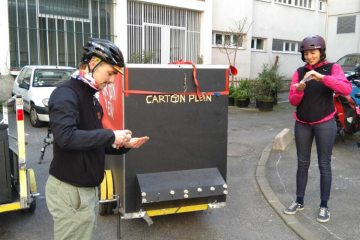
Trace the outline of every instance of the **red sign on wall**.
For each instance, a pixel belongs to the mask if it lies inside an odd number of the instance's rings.
[[[105,87],[100,93],[99,101],[103,108],[104,114],[102,121],[103,125],[105,129],[119,130],[123,130],[123,92],[122,94],[123,86],[123,76],[118,73],[113,84],[109,84],[105,86]]]

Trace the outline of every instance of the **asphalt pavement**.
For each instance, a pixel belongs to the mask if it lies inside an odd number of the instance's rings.
[[[265,147],[270,143],[279,132],[285,128],[293,128],[294,120],[292,116],[294,109],[287,103],[287,93],[282,93],[279,103],[272,112],[259,112],[256,108],[242,109],[235,107],[229,107],[228,148],[228,179],[229,193],[227,199],[227,206],[222,209],[217,209],[208,215],[204,212],[195,212],[153,217],[154,223],[150,228],[143,219],[121,220],[122,239],[215,239],[276,239],[285,240],[300,239],[297,234],[290,229],[270,206],[259,189],[254,177],[254,172],[260,156]],[[48,175],[48,171],[52,156],[52,149],[47,150],[42,164],[38,164],[42,142],[46,134],[47,127],[36,129],[30,126],[28,114],[25,114],[25,124],[26,140],[28,144],[26,148],[27,166],[34,169],[36,176],[38,191],[41,194],[37,201],[37,208],[34,214],[20,211],[1,213],[0,218],[0,239],[20,240],[24,239],[44,240],[53,239],[53,220],[46,206],[45,191],[45,186]],[[334,184],[332,189],[338,188],[338,193],[333,189],[334,203],[329,202],[331,210],[331,222],[326,226],[334,225],[333,233],[345,239],[357,239],[350,237],[359,236],[359,227],[355,227],[359,214],[358,201],[353,198],[345,200],[350,193],[345,191],[344,186],[353,194],[360,193],[351,187],[359,183],[359,179],[355,175],[349,178],[346,170],[356,173],[357,169],[356,161],[349,158],[354,158],[357,149],[353,148],[350,142],[337,144],[333,154],[339,166],[333,165],[341,175],[333,176],[338,185]],[[268,165],[268,175],[269,181],[283,203],[291,203],[291,199],[287,195],[293,197],[295,174],[294,161],[286,160],[284,156],[278,164],[278,152],[273,152]],[[94,232],[93,239],[116,239],[116,215],[99,216],[97,228]],[[313,218],[317,215],[316,208],[319,190],[309,185],[305,202],[310,207],[303,211]],[[347,217],[345,212],[341,212],[343,204],[335,205],[336,198],[339,202],[344,201],[344,208],[353,206],[352,225],[352,234],[346,233],[345,229],[337,230],[346,223],[337,221],[337,216]],[[286,180],[286,192],[279,186],[276,168],[285,175],[279,175]],[[325,230],[318,235],[322,239],[334,237]],[[323,229],[310,222],[304,226],[312,230]],[[294,157],[294,153],[290,151],[282,152],[282,156],[288,155]],[[298,216],[307,222],[307,216]],[[13,127],[10,132],[15,135]],[[347,143],[349,147],[344,148]]]

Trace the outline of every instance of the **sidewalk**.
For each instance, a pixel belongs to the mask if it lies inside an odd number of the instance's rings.
[[[360,181],[359,167],[360,161],[359,155],[360,150],[355,143],[360,140],[358,132],[355,134],[345,136],[345,142],[341,141],[340,137],[337,137],[333,150],[332,163],[332,186],[330,199],[328,204],[331,214],[330,222],[326,223],[318,223],[316,220],[320,202],[319,173],[317,161],[316,143],[313,144],[311,156],[311,161],[305,199],[305,209],[295,215],[296,219],[307,229],[320,239],[360,239],[360,229],[359,225],[360,215],[360,209],[359,205],[360,191],[359,187]],[[292,203],[295,198],[296,185],[295,181],[297,165],[296,149],[294,140],[290,145],[287,151],[281,152],[272,150],[267,163],[266,175],[270,186],[281,203],[286,206]]]

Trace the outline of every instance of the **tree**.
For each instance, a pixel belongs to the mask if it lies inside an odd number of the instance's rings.
[[[249,25],[247,17],[246,17],[241,20],[237,21],[235,21],[235,27],[229,27],[231,35],[233,35],[233,40],[231,43],[230,35],[225,35],[224,40],[225,41],[219,40],[216,44],[220,52],[226,54],[230,65],[235,66],[236,62],[237,50],[237,46],[241,46],[246,40],[244,37],[248,32],[253,22],[252,21]],[[231,86],[235,85],[234,84],[234,76],[232,76],[231,81]],[[233,57],[232,61],[231,57]]]

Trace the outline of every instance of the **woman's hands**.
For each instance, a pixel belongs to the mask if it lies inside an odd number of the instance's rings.
[[[312,77],[307,81],[313,80],[318,81],[322,81],[322,80],[324,77],[325,76],[313,70],[312,70],[308,72],[307,72],[304,77],[304,79],[308,78],[310,76]],[[294,87],[296,87],[297,91],[304,91],[304,90],[306,86],[306,84],[304,83],[296,83],[298,84],[293,84]]]
[[[312,70],[308,72],[307,72],[304,77],[304,79],[310,76],[311,74],[311,79],[309,80],[312,80],[321,81],[324,77],[325,76],[313,70]]]

